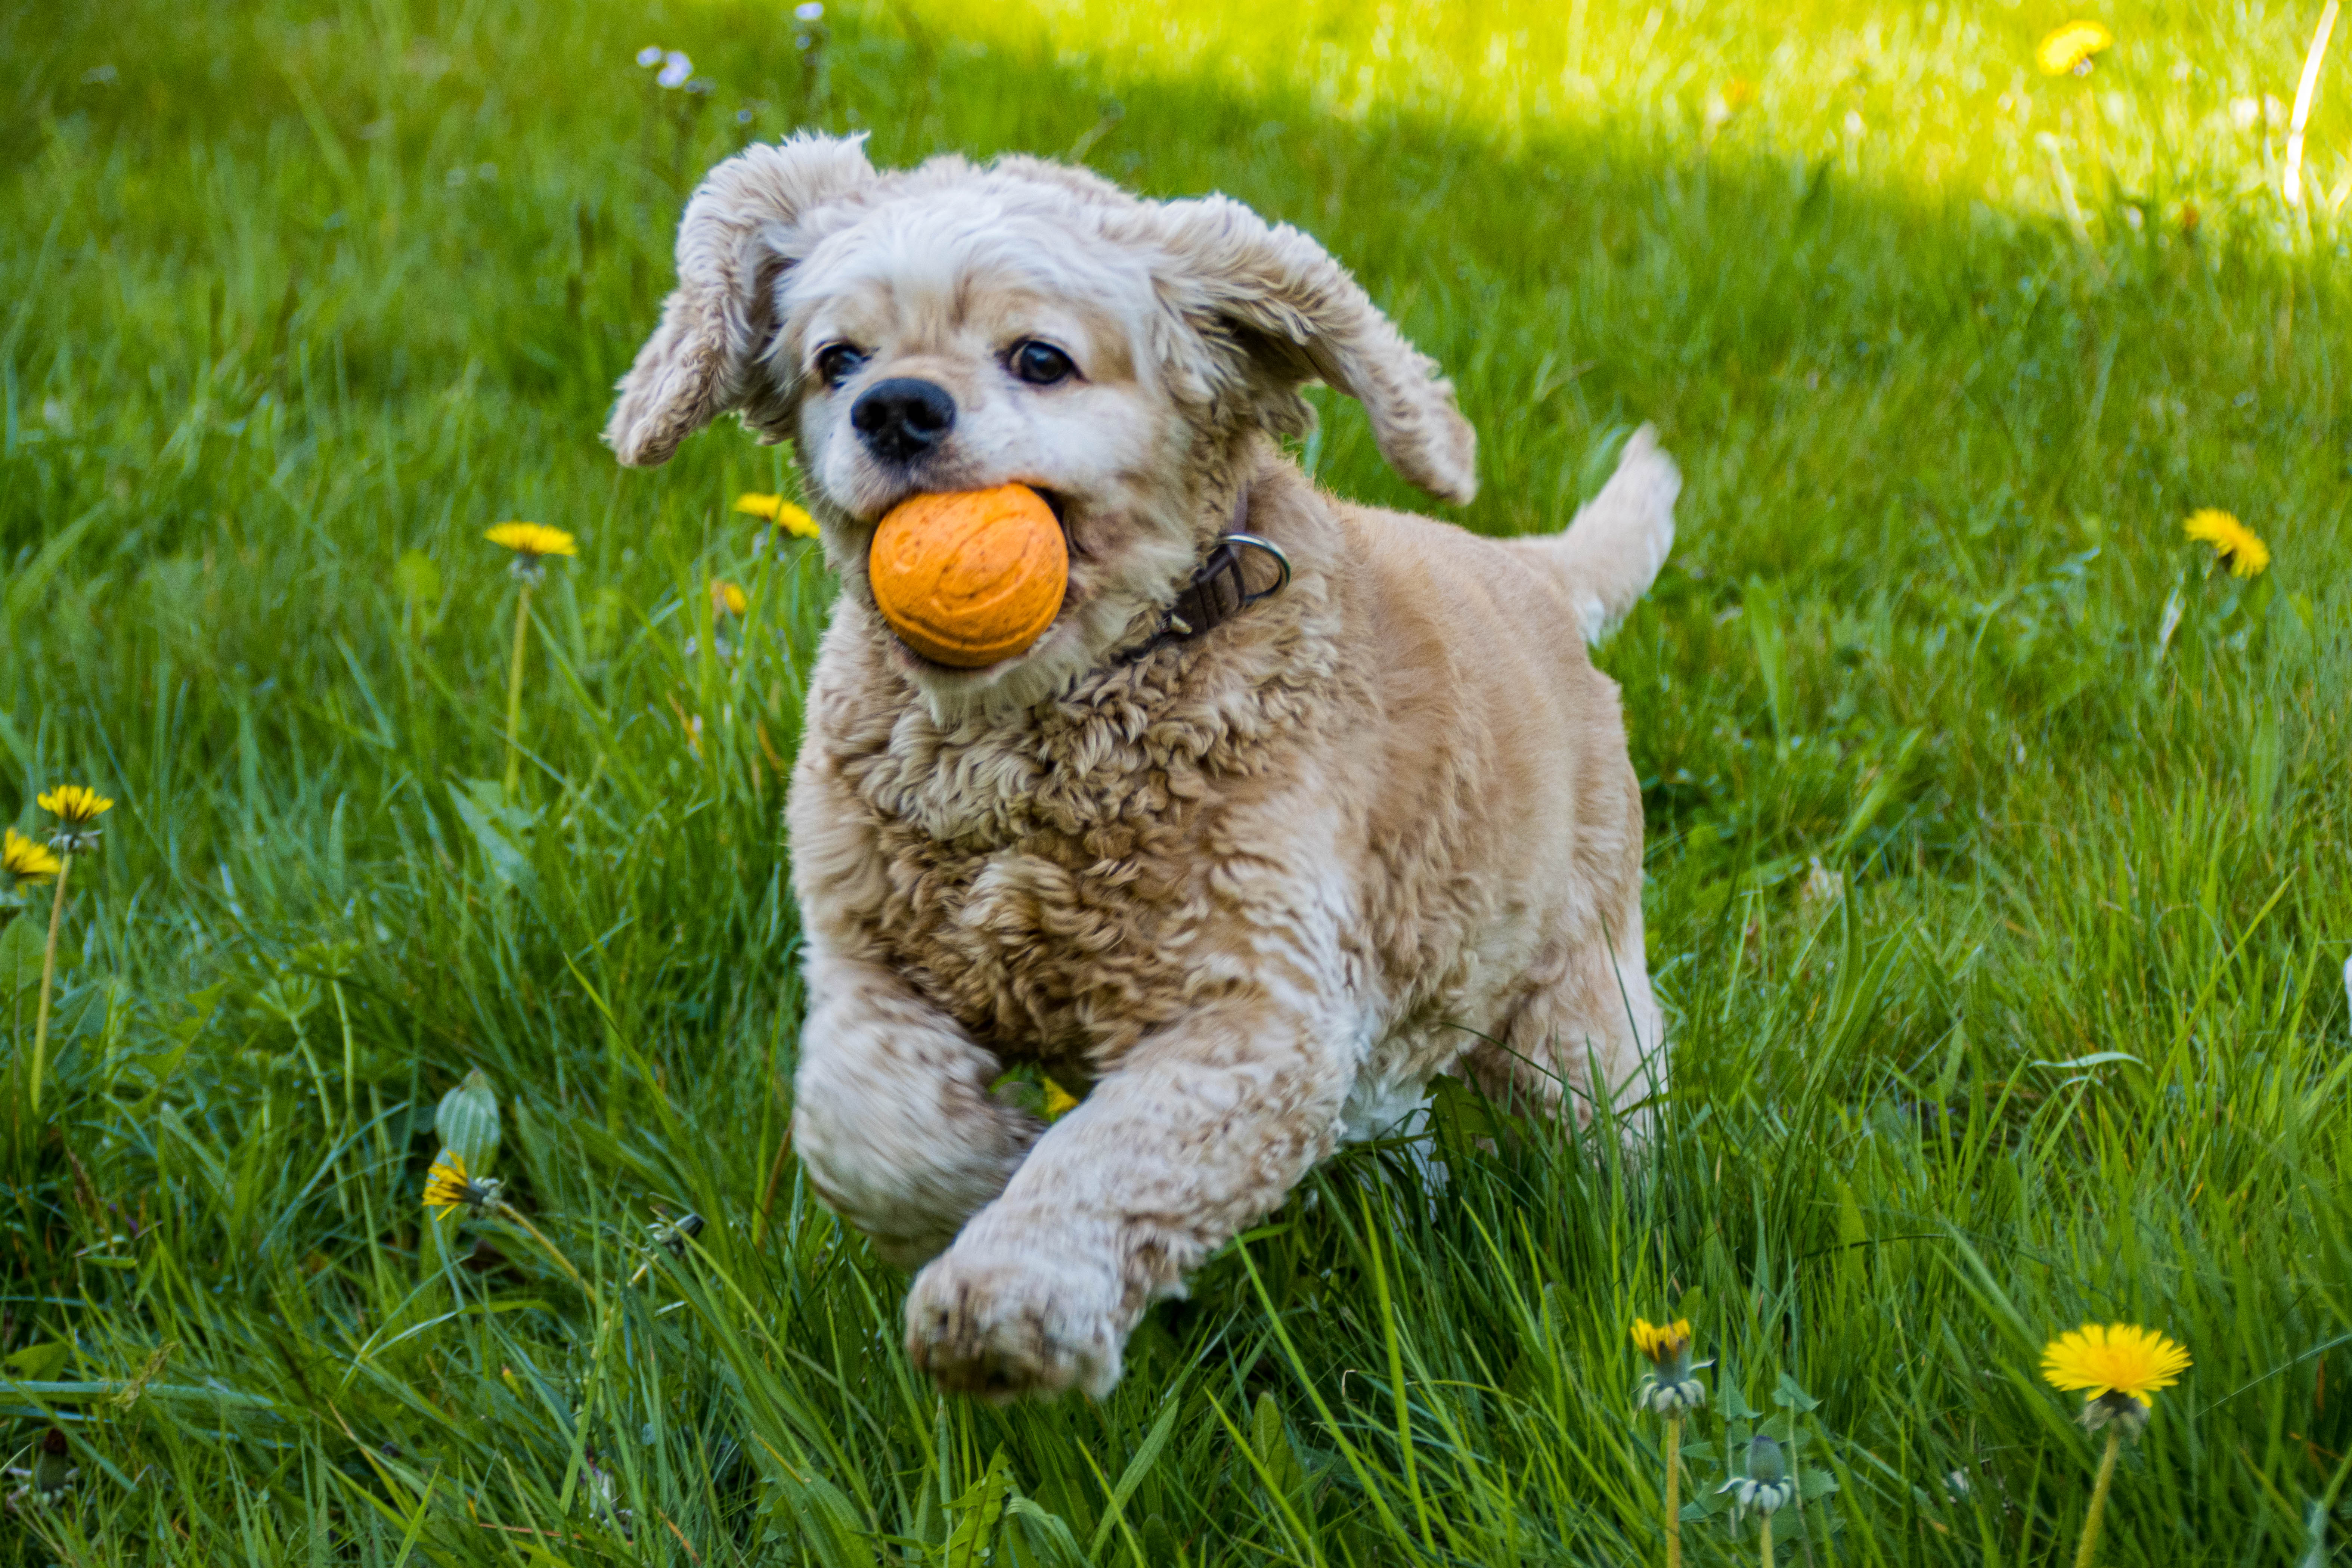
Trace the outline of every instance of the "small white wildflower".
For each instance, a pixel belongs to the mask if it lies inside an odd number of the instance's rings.
[[[2352,1005],[2352,956],[2347,956],[2344,969],[2344,974],[2347,1003]]]
[[[824,5],[817,0],[807,0],[794,7],[793,15],[796,19],[804,23],[820,20],[824,15]]]
[[[688,57],[680,51],[671,50],[665,55],[663,67],[656,76],[657,84],[666,89],[677,89],[684,86],[692,75],[692,65]]]
[[[660,65],[663,61],[665,52],[659,46],[648,45],[637,52],[635,58],[637,65],[650,68]]]
[[[1844,118],[1844,129],[1850,136],[1859,137],[1864,134],[1866,128],[1864,121],[1858,111],[1849,110]]]
[[[2229,106],[2231,119],[2235,129],[2241,132],[2249,131],[2262,115],[2261,102],[2252,97],[2238,97],[2231,100]]]

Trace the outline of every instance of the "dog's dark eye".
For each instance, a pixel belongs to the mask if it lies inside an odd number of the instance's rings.
[[[845,343],[835,343],[820,351],[815,362],[817,372],[830,388],[839,388],[865,361],[867,355],[852,346]]]
[[[1014,346],[1008,362],[1013,374],[1021,380],[1034,385],[1050,385],[1062,382],[1075,374],[1076,368],[1069,357],[1060,350],[1045,342],[1030,339]]]

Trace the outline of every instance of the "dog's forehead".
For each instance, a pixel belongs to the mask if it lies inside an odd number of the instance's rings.
[[[1104,313],[1130,323],[1155,298],[1148,258],[1136,247],[1108,236],[1084,207],[1052,191],[950,190],[912,192],[871,204],[824,236],[787,278],[788,307],[796,315],[824,312],[828,306],[946,313],[956,320],[985,317],[1017,300],[1043,306],[1060,304],[1098,319]]]

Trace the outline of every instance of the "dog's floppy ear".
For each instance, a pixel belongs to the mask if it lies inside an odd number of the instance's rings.
[[[625,466],[653,466],[668,459],[680,441],[721,414],[761,400],[753,363],[773,332],[772,304],[776,278],[797,259],[793,227],[811,208],[877,178],[862,150],[863,136],[841,139],[804,133],[775,145],[756,145],[711,169],[687,205],[677,240],[677,285],[665,304],[662,321],[623,379],[604,437]]]
[[[1251,358],[1259,374],[1274,377],[1277,397],[1296,407],[1296,387],[1318,378],[1365,406],[1382,455],[1400,475],[1439,499],[1466,503],[1475,493],[1475,433],[1458,410],[1452,387],[1433,361],[1409,343],[1347,271],[1310,237],[1287,225],[1274,226],[1230,197],[1214,196],[1166,203],[1157,210],[1164,298],[1212,341],[1225,339]],[[1307,416],[1301,407],[1295,420],[1303,428]]]

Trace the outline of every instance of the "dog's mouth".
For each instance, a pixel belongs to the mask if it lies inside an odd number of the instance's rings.
[[[1071,518],[1075,504],[1064,491],[1032,479],[1013,476],[998,483],[1023,485],[1043,499],[1063,531],[1066,546],[1075,555],[1080,552],[1080,545],[1072,527]],[[919,496],[967,489],[975,489],[992,488],[988,486],[962,486],[931,487],[915,483],[890,496],[888,500],[868,510],[859,509],[852,512],[870,529],[877,526],[891,511]]]
[[[1071,526],[1069,516],[1070,503],[1063,493],[1049,487],[1031,483],[1027,486],[1043,500],[1055,517],[1062,531],[1066,551],[1074,560],[1080,554],[1080,546]]]

